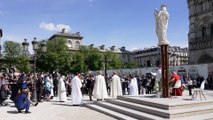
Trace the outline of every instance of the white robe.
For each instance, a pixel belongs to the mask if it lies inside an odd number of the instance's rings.
[[[93,97],[96,99],[101,99],[108,98],[108,96],[107,91],[105,78],[101,75],[99,75],[95,77],[95,81],[93,93]]]
[[[67,101],[66,89],[64,81],[61,77],[59,80],[58,89],[58,101],[65,101],[63,102]]]
[[[82,85],[81,81],[78,76],[75,76],[72,80],[71,84],[72,88],[72,95],[71,93],[72,100],[72,104],[75,105],[79,105],[83,103],[82,97],[82,93],[80,87],[81,89]]]
[[[111,83],[111,86],[110,89],[111,87],[110,92],[110,96],[114,98],[118,98],[116,97],[122,95],[121,78],[120,80],[120,77],[117,75],[113,75]]]
[[[51,92],[50,96],[54,96],[53,87],[54,87],[53,83],[53,79],[51,77],[50,80],[50,84],[52,85]]]
[[[134,78],[132,78],[129,84],[130,93],[128,94],[133,95],[138,95],[138,87],[137,80],[134,76]]]

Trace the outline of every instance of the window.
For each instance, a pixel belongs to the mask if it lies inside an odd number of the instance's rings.
[[[67,42],[67,44],[68,48],[72,48],[72,43],[69,39]]]
[[[200,4],[201,8],[201,13],[203,10],[203,3],[201,2]]]
[[[202,37],[205,37],[206,35],[206,27],[203,27],[202,30]]]
[[[78,41],[77,42],[76,40],[75,47],[78,51],[80,48],[80,42]]]
[[[210,28],[210,33],[212,37],[213,35],[213,23]]]

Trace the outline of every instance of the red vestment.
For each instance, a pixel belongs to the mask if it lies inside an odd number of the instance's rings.
[[[172,91],[172,95],[181,96],[182,96],[182,84],[181,87],[177,88],[173,88]],[[181,80],[179,75],[178,74],[174,74],[170,77],[173,79],[175,80],[173,80],[174,84],[174,86],[176,82],[180,80]]]

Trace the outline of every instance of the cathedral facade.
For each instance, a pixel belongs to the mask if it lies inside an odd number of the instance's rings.
[[[212,63],[213,61],[213,0],[187,0],[189,12],[189,31],[188,35],[189,53],[189,64],[195,64],[208,63]]]

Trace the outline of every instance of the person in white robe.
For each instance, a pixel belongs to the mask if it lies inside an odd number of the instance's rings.
[[[51,88],[51,92],[50,95],[51,93],[51,98],[55,97],[54,96],[53,87],[54,89],[53,80],[52,76],[48,77],[50,78],[50,83],[52,87]]]
[[[120,77],[114,72],[112,77],[110,89],[111,89],[110,92],[110,96],[113,98],[118,98],[116,97],[122,95],[122,93],[121,81]]]
[[[95,82],[93,92],[93,97],[98,100],[104,100],[105,98],[109,98],[108,97],[107,91],[105,78],[101,75],[101,72],[98,72],[98,74],[95,78]]]
[[[72,105],[79,105],[83,104],[82,94],[81,90],[82,84],[80,77],[79,79],[79,75],[80,74],[76,73],[71,82],[72,90],[71,96],[72,100]]]
[[[65,78],[65,76],[63,76],[59,79],[58,90],[58,101],[63,102],[67,101],[66,89],[64,80]]]
[[[138,95],[138,88],[137,79],[131,75],[129,75],[129,78],[130,82],[128,88],[129,86],[129,95]]]
[[[157,91],[160,92],[161,92],[161,90],[162,84],[161,86],[162,80],[162,68],[160,67],[157,72],[156,75],[156,80],[155,84],[156,82],[155,86]]]

